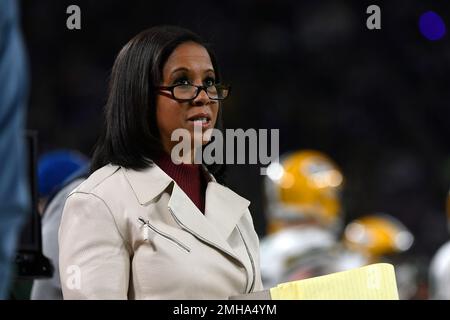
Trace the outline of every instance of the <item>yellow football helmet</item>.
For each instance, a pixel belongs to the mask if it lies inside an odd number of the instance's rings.
[[[331,159],[321,152],[312,150],[302,150],[287,154],[281,158],[279,163],[272,163],[267,170],[267,177],[265,183],[267,202],[268,233],[272,233],[282,228],[308,220],[312,220],[327,228],[336,224],[341,214],[341,208],[340,193],[343,182],[343,176],[339,168]]]
[[[350,249],[358,251],[368,256],[373,260],[377,260],[381,257],[396,253],[404,252],[410,248],[414,240],[414,238],[410,231],[398,220],[391,216],[386,214],[375,214],[364,216],[355,220],[347,225],[344,232],[343,241]]]

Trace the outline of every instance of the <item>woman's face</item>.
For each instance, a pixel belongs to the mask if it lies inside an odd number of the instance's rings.
[[[156,118],[162,144],[166,152],[170,153],[172,149],[179,141],[171,141],[171,135],[174,130],[180,128],[188,130],[191,136],[191,141],[193,141],[194,127],[198,126],[202,132],[215,126],[219,106],[218,102],[209,98],[203,89],[194,100],[188,101],[178,101],[174,99],[169,91],[162,91],[157,95],[156,102]],[[193,42],[187,42],[177,46],[168,59],[163,68],[163,81],[162,86],[172,86],[178,84],[210,85],[215,83],[215,74],[210,57],[206,49],[202,46]]]

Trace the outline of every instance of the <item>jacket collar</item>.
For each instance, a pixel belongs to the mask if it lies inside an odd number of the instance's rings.
[[[174,180],[155,164],[150,168],[140,171],[125,169],[125,175],[140,204],[145,205],[151,202],[173,183],[172,193],[168,205],[169,209],[179,224],[184,228],[195,236],[211,244],[239,260],[234,253],[227,240],[244,213],[245,213],[250,203],[248,200],[240,196],[228,188],[223,186],[216,182],[213,176],[204,169],[210,180],[207,186],[205,197],[205,215],[197,207],[175,182]]]
[[[135,194],[138,201],[141,205],[145,205],[151,202],[166,189],[173,180],[160,168],[154,163],[152,166],[142,170],[137,170],[122,168],[124,169],[124,173],[131,187]]]

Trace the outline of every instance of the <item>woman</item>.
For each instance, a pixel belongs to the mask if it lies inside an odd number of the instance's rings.
[[[215,180],[214,175],[220,180],[223,170],[217,166],[206,166],[184,163],[176,166],[169,155],[176,142],[171,141],[171,133],[176,129],[185,129],[193,136],[195,125],[202,131],[219,126],[222,100],[228,96],[229,88],[220,84],[219,70],[214,56],[207,46],[196,34],[178,27],[155,27],[138,34],[119,53],[112,70],[104,131],[94,153],[91,176],[70,194],[66,202],[59,234],[61,283],[65,299],[224,299],[231,296],[261,290],[262,286],[259,267],[259,243],[248,208],[249,202]]]

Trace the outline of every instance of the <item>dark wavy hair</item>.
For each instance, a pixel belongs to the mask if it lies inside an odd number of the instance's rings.
[[[220,82],[220,73],[216,58],[209,45],[193,32],[184,28],[173,26],[156,26],[139,33],[124,46],[117,56],[111,72],[108,97],[104,112],[105,116],[103,130],[94,150],[91,168],[91,173],[109,163],[136,170],[141,170],[153,165],[153,159],[163,152],[156,120],[156,95],[154,87],[161,85],[163,77],[162,73],[163,67],[170,55],[176,47],[183,43],[192,41],[205,47],[210,56],[216,75],[216,79]],[[207,165],[209,172],[213,174],[217,180],[223,183],[225,165],[219,164]],[[219,110],[216,128],[223,131],[221,106]]]

